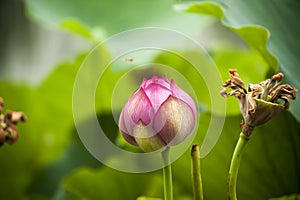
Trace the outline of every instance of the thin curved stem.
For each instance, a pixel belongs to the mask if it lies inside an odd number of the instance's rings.
[[[172,177],[172,173],[170,159],[170,148],[168,147],[162,152],[162,156],[164,164],[163,172],[164,186],[164,200],[173,200],[173,194]]]
[[[245,148],[247,143],[250,138],[242,133],[241,133],[238,141],[234,150],[229,171],[228,181],[228,185],[229,189],[228,194],[229,200],[237,200],[236,187],[238,173],[241,160],[243,152]]]
[[[192,176],[193,186],[194,200],[203,200],[203,193],[201,176],[200,169],[200,153],[199,146],[196,144],[192,146],[191,154],[192,166]]]

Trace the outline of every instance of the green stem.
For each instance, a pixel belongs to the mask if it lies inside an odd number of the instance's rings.
[[[229,171],[228,182],[229,190],[228,194],[229,198],[229,200],[237,200],[236,189],[236,185],[238,172],[242,156],[244,149],[247,143],[250,138],[242,133],[241,133],[238,141],[234,150]]]
[[[164,164],[163,172],[164,186],[164,200],[173,200],[173,195],[172,178],[172,173],[170,160],[169,151],[170,153],[170,148],[168,147],[162,152],[162,156]]]
[[[192,162],[192,176],[193,186],[194,200],[203,200],[203,193],[201,176],[200,169],[200,153],[199,146],[196,144],[192,146],[191,154]]]

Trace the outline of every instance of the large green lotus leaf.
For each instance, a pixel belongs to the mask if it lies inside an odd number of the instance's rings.
[[[300,139],[299,135],[300,125],[292,115],[288,112],[282,112],[270,122],[255,129],[245,150],[239,172],[237,187],[238,199],[249,200],[257,199],[261,200],[290,194],[299,193],[299,189],[300,175],[299,171],[300,147]],[[205,199],[227,199],[227,179],[231,157],[241,130],[239,126],[242,119],[241,116],[226,117],[226,122],[219,140],[214,148],[205,158],[201,159],[201,172],[203,181],[204,193]],[[182,183],[182,189],[188,193],[192,194],[192,190],[190,170],[190,152],[186,152],[182,157],[173,164],[173,169],[174,181]],[[209,113],[204,113],[200,118],[199,131],[194,143],[201,144],[211,117]]]
[[[268,51],[267,47],[267,43],[269,39],[270,35],[269,31],[266,28],[259,26],[254,25],[250,26],[245,26],[237,28],[232,27],[224,25],[225,26],[231,29],[246,42],[249,46],[258,51],[272,70],[270,70],[270,73],[274,73],[274,71],[276,71],[278,66],[278,62],[276,58]],[[179,10],[185,10],[183,11],[194,13],[208,15],[215,17],[216,17],[221,20],[224,14],[223,15],[222,9],[219,5],[208,2],[202,2],[200,3],[195,3],[179,5],[176,8]],[[210,12],[206,12],[204,11],[210,8],[210,7],[214,7],[214,10],[210,9]]]
[[[90,154],[82,143],[79,137],[77,131],[73,130],[67,146],[66,147],[63,153],[56,161],[49,164],[40,170],[31,186],[29,191],[30,197],[37,195],[42,195],[50,197],[54,197],[63,195],[64,196],[60,198],[66,198],[60,189],[60,184],[62,179],[76,169],[83,166],[98,167],[103,165]],[[98,118],[100,125],[105,133],[110,133],[106,136],[114,143],[118,134],[118,128],[113,119],[111,114],[101,114]],[[79,126],[89,126],[89,117],[88,119],[81,121]]]
[[[300,8],[300,2],[296,0],[288,0],[283,2],[273,1],[259,1],[261,0],[249,1],[223,0],[224,1],[214,0],[210,2],[217,2],[222,6],[225,13],[225,21],[234,27],[229,26],[251,46],[261,53],[272,69],[277,69],[278,66],[276,56],[280,62],[279,69],[281,71],[285,74],[286,78],[285,80],[293,86],[299,89],[300,85],[299,79],[300,75],[300,71],[298,68],[299,58],[298,53],[300,50],[298,39],[300,32],[300,23],[297,22],[300,16],[299,10]],[[300,101],[292,101],[291,111],[299,121],[300,118]],[[191,4],[183,9],[187,11],[193,11],[197,7],[205,6],[208,2]],[[200,14],[208,14],[214,16],[219,15],[219,11],[213,11],[215,12],[206,13],[200,12]],[[265,47],[268,41],[268,48]],[[271,71],[272,74],[275,71]]]
[[[158,173],[138,174],[134,174],[124,173],[105,167],[98,168],[100,169],[82,168],[78,169],[68,176],[67,176],[63,182],[63,186],[66,191],[80,197],[84,199],[118,199],[131,200],[136,198],[143,194],[154,197],[158,197],[162,196],[163,189],[162,182],[161,178]]]
[[[82,92],[82,96],[87,95],[91,96],[90,84],[95,77],[95,70],[105,67],[103,63],[106,63],[109,58],[109,55],[105,49],[98,48],[97,50],[93,51],[93,56],[86,61],[87,53],[78,56],[73,63],[63,63],[55,69],[36,90],[36,94],[40,104],[44,104],[43,109],[38,112],[40,119],[43,119],[46,115],[48,120],[44,120],[38,125],[48,131],[46,132],[58,134],[61,138],[59,141],[49,143],[50,147],[51,148],[55,147],[55,151],[59,153],[64,150],[65,146],[68,141],[68,137],[66,137],[70,132],[73,127],[73,115],[72,104],[75,100],[73,98],[73,92],[78,89],[74,87],[76,80],[82,86],[80,92]],[[86,119],[88,116],[92,115],[87,108],[94,105],[88,105],[86,104],[81,106],[79,111],[81,115],[79,119],[77,118],[78,121]],[[78,72],[83,67],[88,68],[78,79]],[[106,101],[109,101],[109,97],[101,96],[102,98],[106,98]],[[63,123],[58,119],[63,118]],[[48,151],[46,147],[44,151]],[[82,88],[86,89],[84,92]],[[98,105],[97,110],[100,105]]]
[[[92,157],[92,156],[85,148],[81,142],[76,132],[73,132],[71,136],[63,154],[54,162],[50,163],[44,167],[37,174],[36,172],[36,177],[30,187],[28,194],[31,198],[37,195],[42,195],[49,198],[54,196],[59,195],[59,188],[61,180],[75,169],[81,166],[89,166],[94,167],[102,165],[99,161]]]
[[[69,62],[61,64],[56,68],[53,71],[45,80],[35,91],[38,100],[38,104],[43,105],[41,109],[36,112],[36,119],[30,119],[35,121],[39,119],[40,123],[36,124],[36,128],[44,132],[46,139],[46,144],[44,147],[44,153],[51,151],[52,153],[47,156],[47,153],[42,159],[46,160],[55,158],[64,150],[66,145],[68,141],[70,130],[73,124],[72,115],[72,91],[76,73],[86,55],[81,55],[73,63],[69,63]],[[50,137],[58,138],[54,140]]]

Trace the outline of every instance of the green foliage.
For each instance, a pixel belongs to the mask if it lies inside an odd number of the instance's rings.
[[[240,28],[231,28],[234,32],[238,34],[240,37],[244,39],[246,43],[254,49],[258,51],[262,57],[271,69],[270,68],[269,74],[272,74],[277,70],[278,66],[278,61],[275,57],[275,56],[270,53],[267,49],[267,43],[269,39],[270,35],[269,31],[266,29],[260,26],[256,26],[252,25],[253,26],[244,26]]]
[[[82,168],[69,175],[63,182],[64,189],[68,192],[72,193],[79,197],[83,199],[135,199],[142,194],[150,196],[162,196],[163,192],[163,188],[162,183],[160,178],[160,174],[156,173],[146,174],[132,174],[124,173],[105,167],[95,170],[87,168]]]
[[[217,19],[221,19],[224,17],[224,13],[222,8],[217,4],[216,4],[209,2],[202,2],[200,3],[193,3],[189,5],[185,4],[177,5],[174,7],[178,10],[185,10],[186,12],[197,13],[197,14],[210,15],[216,17]]]

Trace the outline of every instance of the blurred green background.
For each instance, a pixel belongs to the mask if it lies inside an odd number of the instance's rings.
[[[298,66],[300,59],[299,37],[300,33],[300,0],[280,0],[254,0],[250,2],[234,0],[218,0],[206,2],[199,1],[193,4],[188,1],[150,0],[107,1],[103,0],[51,0],[2,0],[0,4],[1,24],[0,38],[2,46],[0,56],[0,95],[5,101],[5,108],[24,111],[30,120],[26,123],[18,126],[20,134],[19,140],[12,146],[6,144],[0,148],[0,199],[31,199],[35,200],[92,199],[132,200],[142,196],[163,197],[162,172],[158,171],[144,174],[133,174],[116,171],[103,165],[89,154],[79,139],[74,126],[72,111],[72,90],[77,71],[92,48],[100,42],[113,35],[129,29],[151,26],[172,29],[188,36],[203,46],[216,65],[224,81],[228,78],[228,69],[236,68],[246,84],[259,82],[279,71],[284,72],[286,82],[300,90],[300,70]],[[243,200],[262,200],[300,193],[300,100],[292,101],[290,110],[280,113],[275,119],[260,127],[256,128],[244,155],[238,180],[238,197]],[[226,121],[220,138],[215,147],[201,162],[205,199],[227,199],[227,175],[233,149],[240,132],[239,125],[242,119],[236,99],[227,99]],[[189,64],[169,54],[159,53],[150,58],[138,58],[171,66],[187,78],[195,91],[201,111],[198,130],[194,143],[202,144],[212,115],[223,118],[210,111],[210,96],[202,77],[195,74]],[[108,71],[102,80],[105,89],[98,88],[103,104],[96,106],[99,112],[99,121],[108,134],[109,139],[124,148],[131,148],[122,142],[112,115],[110,95],[115,84],[122,75],[133,66],[122,63],[116,70]],[[192,199],[189,152],[187,152],[173,164],[174,194],[176,200],[185,200]],[[149,68],[129,75],[127,88],[134,88],[140,83],[143,76],[149,76],[158,71]],[[110,59],[109,49],[100,49],[101,59],[95,61],[95,65],[101,65],[102,59]],[[122,97],[129,97],[133,90],[123,92]],[[89,119],[88,112],[81,123],[86,123]],[[179,49],[192,54],[188,49]]]

